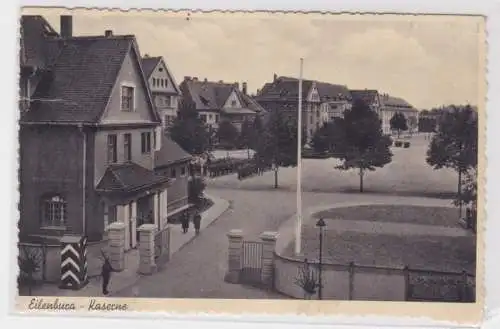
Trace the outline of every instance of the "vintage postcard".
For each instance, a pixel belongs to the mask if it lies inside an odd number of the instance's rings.
[[[24,8],[19,19],[19,230],[16,310],[26,312],[110,313],[131,311],[158,312],[246,314],[362,315],[371,314],[410,316],[467,323],[480,322],[484,303],[483,225],[486,215],[484,206],[486,63],[485,18],[480,16],[439,15],[255,12],[221,12]]]

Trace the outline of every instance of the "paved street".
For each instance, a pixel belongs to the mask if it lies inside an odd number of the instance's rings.
[[[257,238],[262,231],[269,230],[277,230],[281,224],[292,216],[296,210],[295,195],[293,191],[272,190],[268,191],[250,191],[246,190],[209,188],[207,192],[230,201],[232,205],[228,211],[215,222],[204,230],[199,237],[188,244],[175,254],[162,272],[157,273],[151,277],[141,278],[137,285],[123,290],[113,295],[123,297],[131,296],[146,297],[193,298],[244,298],[248,299],[269,298],[285,298],[277,294],[241,285],[227,284],[223,280],[227,265],[227,252],[228,244],[226,234],[230,229],[243,229],[246,238]],[[304,192],[303,197],[304,209],[324,205],[351,202],[383,202],[383,200],[416,202],[443,203],[443,200],[410,197],[406,198],[368,194],[357,195],[353,194]]]

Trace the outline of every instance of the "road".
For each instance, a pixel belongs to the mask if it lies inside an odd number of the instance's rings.
[[[257,191],[226,188],[211,188],[209,183],[207,192],[230,201],[231,205],[230,209],[211,225],[201,232],[200,236],[175,253],[170,261],[162,271],[151,276],[141,278],[137,284],[112,295],[122,297],[179,298],[240,298],[249,299],[286,298],[275,293],[241,285],[229,284],[223,281],[227,266],[228,241],[226,235],[230,229],[242,229],[246,239],[256,239],[261,232],[269,230],[277,231],[280,225],[294,214],[296,209],[295,191],[275,189]],[[304,192],[302,196],[304,208],[333,204],[335,203],[392,200],[400,197],[366,194],[326,193]],[[426,200],[422,198],[413,198],[409,197],[408,200]],[[429,203],[436,203],[436,199],[429,199]],[[272,186],[272,179],[268,184]]]

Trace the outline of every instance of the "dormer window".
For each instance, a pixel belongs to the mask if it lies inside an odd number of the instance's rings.
[[[231,102],[231,106],[234,107],[238,106],[237,105],[237,101],[236,100],[232,100]]]
[[[130,112],[134,111],[134,97],[135,89],[133,85],[122,85],[121,88],[121,107],[122,111],[125,111]]]

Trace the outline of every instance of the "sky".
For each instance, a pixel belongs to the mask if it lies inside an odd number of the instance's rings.
[[[300,58],[304,58],[303,78],[345,85],[352,89],[376,89],[384,93],[403,98],[418,109],[427,109],[447,104],[467,104],[478,105],[485,97],[485,75],[484,71],[486,44],[484,40],[484,23],[482,18],[470,16],[377,15],[265,13],[210,13],[194,12],[189,15],[185,12],[123,11],[76,10],[44,9],[24,9],[25,13],[43,15],[59,32],[59,14],[73,14],[73,35],[100,35],[110,29],[115,34],[132,34],[136,36],[141,54],[164,57],[169,68],[179,84],[185,76],[206,78],[210,81],[247,82],[249,92],[254,92],[273,79],[273,74],[298,77]]]

